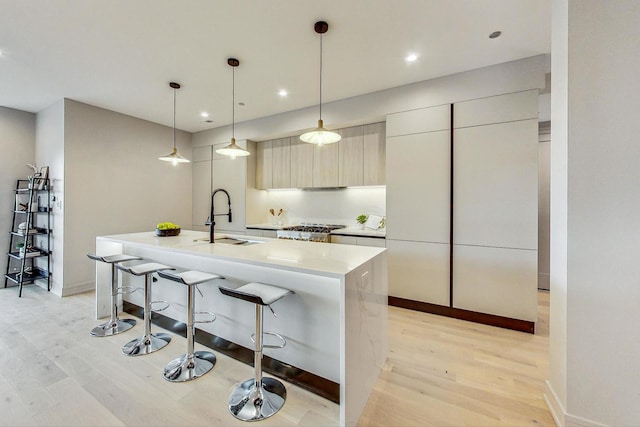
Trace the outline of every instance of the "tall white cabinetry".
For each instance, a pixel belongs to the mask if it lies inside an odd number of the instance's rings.
[[[439,106],[395,114],[387,116],[386,172],[387,188],[387,203],[386,244],[388,251],[389,295],[406,299],[442,305],[449,305],[449,237],[450,161],[450,105]]]
[[[204,224],[210,213],[211,197],[213,191],[218,188],[224,188],[231,196],[232,222],[229,223],[226,216],[217,216],[215,230],[219,232],[230,232],[236,234],[244,234],[245,230],[247,166],[247,157],[239,157],[235,159],[217,154],[215,150],[227,146],[228,142],[218,144],[193,148],[193,174],[192,189],[193,199],[192,206],[193,210],[192,229],[204,231],[209,229]],[[222,192],[216,194],[215,202],[216,214],[225,213],[229,210],[226,197]],[[237,144],[245,148],[247,141],[237,141]]]
[[[389,257],[389,295],[408,301],[447,307],[453,313],[478,313],[530,322],[536,321],[537,296],[537,89],[456,103],[392,114],[387,117],[387,245]]]

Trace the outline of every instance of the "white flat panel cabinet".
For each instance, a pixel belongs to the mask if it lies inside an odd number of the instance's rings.
[[[210,206],[210,200],[212,189],[212,177],[211,146],[207,146],[209,155],[209,159],[205,161],[194,161],[192,165],[192,230],[206,231],[207,227],[204,225],[209,214]]]
[[[454,279],[453,296],[453,307],[461,309],[535,322],[537,318],[537,251],[501,248],[458,245],[454,245],[454,252],[453,275]]]
[[[298,137],[292,137],[290,142],[291,160],[291,188],[309,188],[313,186],[313,171],[314,163],[313,159],[314,155],[314,145],[312,144],[300,141]]]
[[[538,120],[538,89],[496,96],[455,103],[454,122],[454,128],[474,126],[530,119]]]
[[[357,238],[358,237],[354,236],[330,235],[331,243],[335,244],[356,245],[357,245]]]
[[[451,128],[450,117],[450,104],[444,105],[425,108],[391,114],[387,116],[386,131],[386,136],[388,137],[428,132],[443,130]]]
[[[389,295],[405,299],[449,306],[449,244],[442,244],[393,240],[386,238],[386,246],[388,250]]]
[[[386,124],[384,122],[365,125],[363,129],[363,185],[367,186],[376,185],[384,185],[386,182],[386,143],[385,132]]]
[[[192,157],[191,161],[194,162],[211,161],[212,157],[212,145],[208,145],[206,146],[194,147],[192,150]]]
[[[387,195],[386,210],[387,214],[386,231],[388,239],[442,243],[449,243],[450,203],[450,131],[441,131],[392,137],[387,138],[386,152],[387,186]]]
[[[331,235],[331,243],[343,244],[359,246],[380,247],[386,247],[385,240],[384,238],[378,238],[355,236]]]
[[[339,187],[339,143],[332,143],[334,144],[322,145],[323,146],[314,145],[313,168],[313,187],[317,188],[332,187]]]
[[[363,186],[363,169],[364,163],[363,158],[364,126],[356,126],[338,130],[342,138],[337,144],[339,148],[339,186],[343,187],[350,186]]]
[[[256,188],[261,189],[267,189],[272,188],[273,184],[272,171],[272,141],[264,141],[256,144]]]
[[[454,130],[454,243],[460,244],[528,249],[537,249],[538,194],[537,135],[537,119],[458,129]]]

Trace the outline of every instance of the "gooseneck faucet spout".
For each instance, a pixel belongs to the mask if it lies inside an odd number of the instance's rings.
[[[224,215],[228,216],[228,222],[231,223],[232,219],[231,202],[229,193],[225,189],[219,188],[214,190],[211,196],[211,200],[210,213],[209,217],[204,224],[210,227],[209,232],[209,238],[210,243],[214,243],[214,236],[215,216],[220,216]],[[227,195],[228,207],[228,213],[222,214],[215,214],[214,203],[214,198],[217,192],[222,192]]]

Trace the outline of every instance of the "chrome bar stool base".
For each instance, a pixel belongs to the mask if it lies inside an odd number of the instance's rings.
[[[286,399],[286,389],[282,382],[274,378],[267,377],[263,377],[260,383],[260,387],[256,386],[256,381],[252,378],[239,385],[232,393],[229,398],[229,409],[232,415],[243,421],[259,421],[270,417],[280,410],[283,406]]]
[[[194,287],[202,294],[196,285],[216,279],[224,279],[224,277],[219,275],[192,270],[179,273],[167,271],[160,271],[158,274],[163,278],[187,285],[187,328],[186,332],[187,344],[187,352],[167,364],[164,369],[163,376],[165,380],[173,382],[183,382],[192,380],[200,377],[210,371],[216,363],[216,357],[213,353],[206,351],[194,351],[195,337],[195,323],[211,323],[215,321],[216,315],[210,312],[195,312],[195,296]],[[196,314],[206,314],[211,316],[211,320],[195,320]]]
[[[286,389],[282,382],[273,378],[263,377],[262,370],[263,348],[283,348],[286,344],[285,337],[272,332],[265,332],[263,328],[263,306],[268,306],[274,314],[271,304],[294,292],[288,289],[281,288],[257,282],[252,282],[235,289],[219,286],[220,292],[225,295],[255,304],[255,314],[256,332],[251,336],[254,343],[254,377],[245,381],[235,388],[228,399],[228,407],[231,414],[242,421],[259,421],[270,417],[282,408],[286,400]],[[268,334],[276,337],[281,341],[281,345],[267,345],[263,343],[264,334]]]
[[[90,335],[96,337],[101,337],[112,336],[127,331],[137,324],[135,319],[119,319],[117,314],[118,304],[118,295],[124,293],[130,293],[133,291],[125,291],[124,289],[129,287],[122,288],[118,286],[117,274],[115,265],[122,262],[137,260],[141,260],[141,257],[124,254],[119,254],[104,256],[97,255],[89,253],[87,255],[90,259],[110,264],[111,266],[111,311],[110,320],[94,328],[90,331]]]
[[[122,347],[122,354],[129,356],[140,356],[150,354],[163,348],[171,341],[171,337],[165,333],[151,333],[151,320],[152,308],[151,293],[152,274],[167,270],[173,270],[173,268],[165,265],[153,262],[149,262],[132,266],[124,266],[120,264],[116,264],[116,268],[123,271],[136,276],[144,276],[145,285],[144,288],[144,332],[142,337],[131,340]],[[165,301],[155,301],[158,302],[164,302],[168,305],[161,309],[154,311],[161,311],[167,308],[169,303]]]
[[[135,356],[146,355],[159,350],[166,346],[171,340],[170,334],[162,333],[155,333],[148,336],[134,339],[130,341],[122,347],[122,354],[129,356]]]
[[[115,335],[119,334],[126,331],[130,329],[136,325],[136,320],[132,319],[117,319],[114,321],[110,321],[100,325],[92,329],[90,333],[91,336],[99,337],[103,337]]]
[[[197,351],[191,354],[184,354],[168,363],[164,369],[163,376],[165,380],[173,382],[183,382],[192,380],[201,377],[212,369],[217,361],[216,357],[213,353],[206,351]]]

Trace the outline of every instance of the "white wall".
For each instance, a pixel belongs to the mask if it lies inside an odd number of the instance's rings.
[[[50,269],[51,281],[51,291],[61,296],[63,295],[64,271],[63,265],[64,257],[65,228],[64,221],[64,170],[65,166],[64,125],[64,101],[60,100],[53,105],[39,112],[36,117],[36,163],[38,167],[49,166],[49,176],[51,184],[51,193],[57,200],[52,204],[51,219],[51,224],[53,231],[51,235],[50,248],[52,252]]]
[[[173,143],[171,128],[67,99],[37,114],[37,165],[49,165],[57,201],[54,205],[53,291],[63,296],[94,288],[95,263],[87,259],[86,253],[95,251],[95,236],[148,230],[152,231],[158,222],[169,221],[189,226],[191,221],[191,164],[174,165],[160,161],[156,158],[170,151]],[[177,150],[187,157],[191,157],[191,136],[188,132],[177,131]]]
[[[562,425],[638,425],[640,421],[640,342],[637,331],[640,320],[640,265],[637,248],[640,241],[640,194],[638,190],[640,149],[637,134],[637,120],[640,109],[640,82],[637,77],[640,59],[637,41],[640,37],[640,2],[632,0],[573,0],[567,1],[556,0],[553,7],[552,172],[552,232],[550,355],[549,399],[557,398],[551,405],[562,412],[556,414]]]
[[[323,116],[325,127],[335,129],[354,125],[384,121],[387,114],[397,112],[454,102],[535,88],[545,88],[545,69],[547,60],[545,55],[538,56],[429,80],[323,104]],[[303,131],[316,126],[318,110],[317,106],[307,108],[235,124],[236,139],[248,139],[258,141],[299,134]],[[194,134],[194,147],[213,143],[220,143],[231,139],[231,126],[224,126]]]
[[[2,255],[0,259],[0,271],[4,275],[7,265],[6,251],[9,247],[10,242],[10,232],[13,226],[12,222],[14,205],[14,190],[17,179],[25,179],[33,172],[25,165],[29,163],[34,163],[35,141],[35,114],[25,112],[4,107],[0,107],[0,158],[0,248]]]

